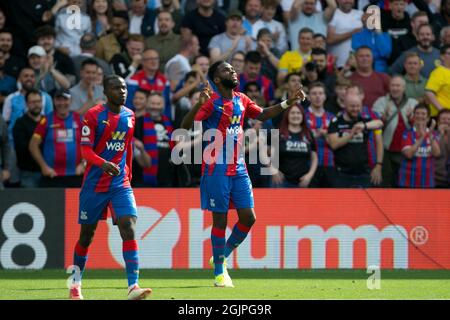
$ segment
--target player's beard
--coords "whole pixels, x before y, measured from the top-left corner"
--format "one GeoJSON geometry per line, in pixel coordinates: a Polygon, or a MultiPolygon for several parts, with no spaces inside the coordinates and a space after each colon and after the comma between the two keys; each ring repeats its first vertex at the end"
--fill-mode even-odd
{"type": "Polygon", "coordinates": [[[229,79],[223,79],[222,78],[221,83],[224,87],[228,89],[232,89],[236,88],[237,84],[238,86],[238,81],[236,81],[229,79]]]}

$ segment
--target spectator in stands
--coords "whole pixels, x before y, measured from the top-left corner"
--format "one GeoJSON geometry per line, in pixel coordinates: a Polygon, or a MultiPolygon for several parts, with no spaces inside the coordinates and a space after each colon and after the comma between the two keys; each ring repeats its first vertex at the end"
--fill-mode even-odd
{"type": "Polygon", "coordinates": [[[256,50],[260,53],[262,58],[262,62],[261,73],[265,76],[270,79],[276,79],[277,75],[280,53],[278,49],[273,46],[273,36],[269,30],[270,29],[263,28],[259,30],[257,37],[257,43],[256,50]]]}
{"type": "Polygon", "coordinates": [[[38,89],[42,90],[52,95],[59,88],[63,88],[68,89],[70,86],[70,81],[59,71],[55,69],[54,64],[50,64],[53,62],[47,55],[45,51],[42,47],[38,46],[32,46],[28,51],[28,58],[29,66],[35,71],[35,75],[38,89]]]}
{"type": "Polygon", "coordinates": [[[181,35],[184,37],[194,34],[198,37],[200,44],[200,52],[203,54],[208,55],[208,45],[212,37],[225,31],[225,17],[214,7],[216,0],[198,0],[198,8],[189,12],[184,16],[181,27],[181,35]]]}
{"type": "Polygon", "coordinates": [[[327,62],[326,61],[327,73],[331,74],[335,72],[335,67],[336,57],[326,51],[327,49],[326,37],[321,34],[320,34],[315,33],[313,37],[313,50],[318,49],[325,50],[326,54],[327,62]]]}
{"type": "Polygon", "coordinates": [[[447,26],[441,29],[440,36],[440,42],[441,46],[448,45],[450,45],[450,25],[447,26]]]}
{"type": "Polygon", "coordinates": [[[298,50],[299,45],[296,36],[299,32],[301,30],[307,27],[312,29],[317,33],[327,37],[327,25],[332,18],[337,6],[335,0],[326,0],[327,5],[324,11],[316,12],[317,0],[295,0],[290,10],[289,29],[291,48],[293,50],[298,50]]]}
{"type": "Polygon", "coordinates": [[[364,105],[369,107],[371,109],[376,99],[386,94],[389,89],[389,77],[387,74],[379,72],[373,70],[373,57],[371,49],[365,46],[362,46],[357,49],[355,54],[356,62],[356,69],[349,78],[352,82],[360,85],[363,89],[365,96],[364,101],[364,105]]]}
{"type": "Polygon", "coordinates": [[[262,169],[270,164],[269,153],[269,132],[263,132],[263,122],[256,119],[248,119],[249,128],[245,129],[245,137],[249,136],[249,141],[245,145],[245,160],[248,173],[253,187],[260,188],[266,188],[270,187],[271,181],[271,175],[263,174],[262,169]],[[254,154],[258,157],[253,158],[254,154]]]}
{"type": "Polygon", "coordinates": [[[336,65],[339,69],[344,66],[349,56],[351,49],[351,39],[352,35],[362,30],[362,23],[361,18],[363,14],[362,11],[353,9],[354,4],[354,0],[337,0],[338,7],[335,11],[333,17],[328,25],[327,38],[327,43],[329,46],[329,53],[333,54],[337,58],[336,65]]]}
{"type": "Polygon", "coordinates": [[[6,23],[6,17],[4,12],[2,8],[0,6],[0,30],[4,28],[6,23]]]}
{"type": "MultiPolygon", "coordinates": [[[[147,168],[151,166],[151,159],[149,155],[145,151],[144,145],[142,141],[135,137],[133,142],[134,144],[133,161],[132,170],[133,176],[132,185],[135,187],[143,187],[143,168],[147,168]]],[[[135,126],[135,134],[137,132],[141,133],[143,129],[142,127],[143,123],[143,117],[147,112],[146,108],[148,103],[148,92],[142,89],[138,89],[134,94],[133,103],[135,110],[136,123],[135,126]]]]}
{"type": "Polygon", "coordinates": [[[239,87],[241,92],[243,91],[245,86],[247,82],[253,81],[258,83],[261,88],[261,93],[265,100],[266,104],[271,105],[274,101],[274,87],[272,81],[266,77],[261,74],[262,58],[258,51],[251,51],[246,54],[245,58],[245,62],[244,71],[239,77],[239,87]]]}
{"type": "Polygon", "coordinates": [[[251,38],[251,34],[246,36],[242,35],[243,30],[242,21],[242,12],[235,10],[228,13],[225,24],[226,28],[225,32],[215,35],[209,43],[208,47],[210,56],[213,63],[216,61],[222,60],[230,62],[233,54],[238,51],[247,52],[256,48],[251,38]]]}
{"type": "Polygon", "coordinates": [[[419,102],[423,102],[425,94],[425,88],[427,79],[422,76],[420,72],[423,67],[419,55],[415,52],[408,52],[405,57],[404,67],[405,71],[404,79],[406,83],[405,94],[406,98],[414,98],[419,102]]]}
{"type": "MultiPolygon", "coordinates": [[[[160,31],[157,20],[158,17],[161,12],[169,12],[174,23],[173,30],[174,33],[179,34],[182,21],[183,17],[182,11],[180,7],[180,2],[177,0],[161,0],[161,5],[159,8],[155,8],[150,10],[149,24],[153,26],[154,30],[154,34],[156,34],[160,31]]],[[[152,34],[146,36],[152,36],[152,34]]]]}
{"type": "Polygon", "coordinates": [[[165,102],[164,114],[171,119],[172,117],[172,109],[170,95],[170,84],[164,75],[164,74],[159,71],[159,56],[157,51],[153,49],[146,49],[143,54],[142,64],[143,68],[131,77],[127,79],[128,94],[127,99],[126,106],[132,109],[132,101],[134,96],[134,92],[139,88],[152,92],[154,91],[163,95],[165,102]]]}
{"type": "Polygon", "coordinates": [[[241,51],[238,51],[233,54],[230,64],[232,65],[236,72],[239,77],[244,71],[245,61],[245,53],[241,51]]]}
{"type": "Polygon", "coordinates": [[[55,49],[55,41],[56,33],[54,28],[48,25],[45,25],[36,30],[35,35],[37,40],[37,44],[45,49],[47,56],[48,61],[53,61],[55,65],[54,67],[59,71],[69,80],[71,84],[75,84],[75,68],[72,59],[67,55],[60,51],[55,49]]]}
{"type": "Polygon", "coordinates": [[[407,0],[391,0],[390,3],[389,10],[381,9],[381,24],[383,31],[389,33],[391,37],[395,40],[401,36],[411,32],[410,18],[406,10],[407,0]]]}
{"type": "Polygon", "coordinates": [[[253,101],[258,105],[264,108],[268,106],[261,94],[261,89],[260,85],[256,82],[247,82],[245,86],[243,92],[244,93],[253,101]]]}
{"type": "Polygon", "coordinates": [[[200,75],[204,77],[206,80],[208,70],[210,65],[210,60],[208,56],[202,55],[200,54],[195,57],[193,61],[193,67],[192,65],[193,70],[199,71],[200,75]]]}
{"type": "Polygon", "coordinates": [[[88,12],[91,19],[92,33],[98,38],[99,38],[105,35],[111,30],[113,14],[112,0],[92,0],[90,5],[88,8],[88,12]]]}
{"type": "Polygon", "coordinates": [[[437,125],[439,136],[439,147],[441,152],[440,156],[435,159],[435,181],[436,187],[441,188],[450,188],[450,162],[449,164],[450,156],[450,110],[446,109],[442,109],[438,114],[437,119],[437,125]]]}
{"type": "Polygon", "coordinates": [[[11,174],[11,170],[9,161],[10,157],[10,148],[11,148],[8,137],[7,129],[7,125],[0,114],[0,191],[4,189],[4,182],[9,180],[11,174]]]}
{"type": "Polygon", "coordinates": [[[4,64],[4,72],[12,77],[17,78],[20,70],[26,65],[26,61],[22,57],[15,55],[12,51],[14,41],[12,32],[6,29],[0,29],[0,50],[3,54],[4,64]]]}
{"type": "Polygon", "coordinates": [[[198,38],[194,35],[190,36],[190,37],[182,39],[182,42],[180,52],[167,62],[165,69],[165,74],[170,82],[171,88],[173,91],[179,83],[190,70],[191,72],[192,68],[190,62],[193,58],[199,54],[199,43],[198,38]]]}
{"type": "Polygon", "coordinates": [[[112,73],[111,69],[109,64],[105,61],[94,56],[96,51],[97,41],[96,36],[92,33],[86,33],[81,37],[80,42],[81,54],[72,58],[75,70],[76,79],[77,83],[80,79],[80,74],[81,66],[82,62],[89,58],[94,59],[98,63],[100,67],[103,71],[104,75],[111,75],[112,73]]]}
{"type": "Polygon", "coordinates": [[[435,131],[436,122],[433,120],[430,128],[426,127],[431,117],[429,107],[425,104],[419,104],[414,108],[413,115],[413,127],[403,133],[401,148],[404,157],[400,166],[399,175],[399,186],[405,188],[433,188],[435,185],[434,173],[435,159],[440,156],[440,148],[437,139],[437,135],[435,131]]]}
{"type": "MultiPolygon", "coordinates": [[[[279,102],[289,99],[295,95],[295,93],[302,84],[301,79],[302,75],[301,74],[297,72],[292,72],[294,73],[289,73],[286,77],[284,81],[285,81],[282,87],[281,88],[281,96],[279,100],[279,102]]],[[[272,119],[272,123],[274,127],[279,128],[282,119],[285,112],[285,110],[280,113],[280,114],[273,118],[272,119]]]]}
{"type": "MultiPolygon", "coordinates": [[[[36,84],[36,80],[34,70],[28,67],[24,67],[20,72],[18,80],[19,84],[19,90],[6,97],[3,107],[3,119],[8,123],[10,142],[12,142],[12,132],[16,121],[26,113],[27,109],[27,102],[25,97],[28,92],[35,88],[36,84]]],[[[51,97],[44,91],[39,91],[41,95],[41,105],[42,114],[46,114],[53,111],[53,105],[51,97]]]]}
{"type": "Polygon", "coordinates": [[[148,113],[142,118],[142,128],[141,132],[135,131],[135,137],[139,140],[143,142],[145,150],[151,158],[151,166],[143,169],[143,181],[145,186],[158,187],[171,187],[175,186],[175,168],[171,160],[171,151],[173,147],[173,143],[171,139],[173,128],[172,124],[169,118],[163,114],[164,106],[164,98],[159,94],[154,92],[150,94],[148,101],[148,113]]]}
{"type": "Polygon", "coordinates": [[[331,120],[336,116],[324,109],[324,105],[326,98],[326,88],[322,82],[314,82],[309,87],[309,99],[311,103],[309,108],[305,111],[305,118],[306,124],[312,135],[315,141],[318,158],[318,166],[312,185],[316,187],[331,187],[332,176],[334,169],[334,163],[333,152],[326,140],[329,125],[330,125],[331,120]]]}
{"type": "Polygon", "coordinates": [[[327,100],[325,105],[325,109],[329,112],[336,115],[340,112],[345,108],[344,103],[347,88],[351,85],[351,81],[346,78],[340,77],[338,77],[335,84],[334,93],[332,97],[327,96],[327,100]]]}
{"type": "MultiPolygon", "coordinates": [[[[261,16],[252,27],[253,31],[252,38],[258,40],[258,34],[260,30],[264,28],[269,30],[273,37],[273,42],[274,46],[281,54],[288,50],[288,41],[286,31],[282,23],[274,19],[275,13],[276,13],[279,2],[278,0],[262,0],[262,11],[261,16]]],[[[273,47],[269,47],[270,50],[273,47]]]]}
{"type": "Polygon", "coordinates": [[[130,76],[134,75],[141,68],[142,60],[142,56],[144,49],[144,37],[139,34],[130,34],[128,38],[125,51],[120,53],[115,54],[112,58],[110,62],[115,74],[120,76],[125,79],[130,76]]]}
{"type": "Polygon", "coordinates": [[[414,98],[408,98],[405,94],[405,80],[398,75],[391,78],[389,89],[389,93],[385,96],[378,98],[374,104],[373,111],[379,114],[384,124],[383,131],[384,160],[383,163],[383,183],[385,187],[397,187],[398,183],[397,179],[402,159],[402,136],[405,131],[411,128],[410,120],[413,113],[414,107],[419,103],[414,98]]]}
{"type": "Polygon", "coordinates": [[[434,29],[439,33],[441,29],[450,24],[450,1],[448,0],[442,0],[441,3],[440,9],[438,14],[436,14],[433,18],[433,25],[434,29]]]}
{"type": "Polygon", "coordinates": [[[81,186],[82,178],[84,171],[80,150],[81,129],[82,127],[81,119],[79,114],[69,110],[71,96],[69,91],[65,89],[58,89],[54,96],[54,111],[43,117],[35,129],[29,144],[29,150],[34,159],[38,164],[41,170],[42,175],[40,183],[40,187],[53,187],[58,188],[71,187],[73,188],[81,186]]]}
{"type": "Polygon", "coordinates": [[[282,84],[284,78],[288,73],[295,72],[299,72],[304,64],[311,60],[311,54],[313,43],[313,38],[314,32],[309,28],[304,28],[299,31],[298,40],[297,40],[299,44],[298,49],[285,52],[281,57],[279,62],[277,79],[278,85],[282,84]]]}
{"type": "Polygon", "coordinates": [[[322,82],[325,85],[327,97],[332,97],[334,94],[335,85],[336,81],[336,77],[335,73],[329,70],[327,64],[328,58],[328,54],[324,49],[318,48],[313,48],[311,52],[311,56],[312,62],[314,62],[317,67],[318,75],[318,81],[322,82]]]}
{"type": "Polygon", "coordinates": [[[447,45],[440,48],[441,64],[436,67],[431,74],[426,85],[426,95],[429,100],[431,104],[431,116],[437,115],[438,111],[445,109],[450,109],[450,45],[447,45]]]}
{"type": "Polygon", "coordinates": [[[417,46],[418,31],[418,27],[423,24],[428,24],[429,22],[428,15],[422,11],[418,11],[412,16],[411,23],[411,31],[393,40],[393,46],[391,55],[389,63],[393,63],[404,51],[406,51],[416,46],[417,46]]]}
{"type": "Polygon", "coordinates": [[[33,89],[28,90],[25,97],[27,108],[27,112],[16,121],[13,128],[13,137],[15,152],[17,156],[17,165],[20,170],[20,176],[21,186],[27,188],[35,188],[39,186],[41,176],[40,169],[38,164],[31,155],[28,146],[35,129],[42,117],[43,102],[42,99],[41,94],[37,89],[33,89]]]}
{"type": "Polygon", "coordinates": [[[363,104],[361,96],[352,92],[345,95],[345,109],[343,113],[332,120],[328,130],[327,140],[334,153],[335,169],[333,180],[333,187],[349,188],[354,187],[361,187],[366,188],[372,185],[378,185],[381,181],[381,169],[382,159],[377,159],[377,165],[370,171],[368,146],[368,134],[369,130],[373,130],[380,129],[383,124],[381,120],[370,120],[361,115],[363,104]]]}
{"type": "Polygon", "coordinates": [[[56,34],[55,43],[55,47],[67,55],[73,57],[78,55],[82,52],[79,45],[82,35],[87,32],[91,32],[91,19],[83,10],[85,0],[67,0],[68,8],[71,6],[78,6],[79,10],[77,14],[76,28],[71,22],[70,24],[70,19],[73,19],[73,11],[64,9],[60,10],[55,17],[55,30],[56,34]]]}
{"type": "Polygon", "coordinates": [[[5,54],[0,49],[0,110],[2,110],[3,104],[6,97],[17,89],[16,82],[17,82],[15,78],[7,74],[4,67],[5,65],[5,54]]]}
{"type": "Polygon", "coordinates": [[[130,18],[129,29],[129,34],[139,34],[145,37],[151,36],[151,35],[155,34],[153,20],[150,19],[151,13],[151,9],[147,7],[147,0],[130,0],[130,9],[129,14],[130,18]]]}
{"type": "Polygon", "coordinates": [[[315,174],[318,164],[317,151],[315,142],[306,124],[305,112],[301,106],[296,104],[292,106],[285,112],[280,125],[279,150],[279,168],[272,177],[272,186],[277,187],[291,188],[300,187],[305,188],[309,186],[315,174]]]}
{"type": "Polygon", "coordinates": [[[103,86],[96,84],[97,77],[97,73],[99,66],[95,60],[90,58],[85,60],[82,64],[80,73],[81,79],[78,84],[71,88],[70,91],[71,97],[70,110],[75,111],[81,115],[84,115],[89,109],[95,105],[99,104],[104,103],[103,86]]]}
{"type": "Polygon", "coordinates": [[[305,86],[306,87],[305,92],[308,93],[308,89],[309,85],[315,82],[319,81],[319,73],[318,68],[315,62],[309,61],[311,62],[306,63],[302,70],[302,82],[305,86]]]}
{"type": "Polygon", "coordinates": [[[255,25],[262,13],[262,0],[245,0],[245,8],[244,10],[245,16],[243,20],[243,27],[245,31],[245,34],[253,38],[256,33],[254,30],[255,25]]]}
{"type": "Polygon", "coordinates": [[[391,65],[390,70],[391,74],[403,73],[403,69],[405,57],[408,52],[417,52],[419,56],[423,62],[423,67],[420,73],[426,78],[428,78],[439,60],[439,50],[433,47],[432,45],[435,38],[433,32],[431,25],[427,24],[419,26],[417,31],[418,35],[417,39],[418,43],[417,46],[412,48],[407,51],[402,53],[400,57],[391,65]]]}
{"type": "Polygon", "coordinates": [[[351,42],[352,49],[356,51],[359,47],[364,46],[371,48],[373,56],[374,62],[374,70],[378,72],[387,72],[388,66],[388,60],[391,54],[392,48],[392,43],[390,35],[386,32],[384,32],[380,29],[376,29],[372,26],[368,27],[367,25],[370,14],[366,12],[363,13],[362,18],[363,29],[359,32],[352,35],[351,42]]]}
{"type": "Polygon", "coordinates": [[[129,27],[129,19],[127,11],[116,11],[113,16],[111,29],[112,33],[106,35],[101,37],[97,43],[96,52],[96,57],[104,60],[109,63],[112,57],[116,54],[125,51],[126,47],[126,43],[129,35],[128,31],[129,27]]]}
{"type": "Polygon", "coordinates": [[[164,11],[160,11],[157,17],[158,32],[145,40],[145,45],[146,49],[154,49],[159,52],[160,63],[160,67],[159,71],[164,73],[164,68],[167,62],[180,51],[181,42],[181,38],[179,34],[174,33],[174,21],[170,12],[164,11]]]}

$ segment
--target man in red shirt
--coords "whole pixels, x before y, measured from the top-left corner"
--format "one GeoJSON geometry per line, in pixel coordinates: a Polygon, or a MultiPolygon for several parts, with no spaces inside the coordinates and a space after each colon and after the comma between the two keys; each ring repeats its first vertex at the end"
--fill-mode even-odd
{"type": "Polygon", "coordinates": [[[372,50],[366,46],[362,46],[357,49],[355,54],[356,62],[356,71],[348,78],[354,83],[359,84],[363,88],[365,96],[363,104],[371,109],[374,103],[378,98],[387,94],[389,90],[389,83],[390,79],[388,75],[384,73],[373,71],[373,57],[372,50]]]}

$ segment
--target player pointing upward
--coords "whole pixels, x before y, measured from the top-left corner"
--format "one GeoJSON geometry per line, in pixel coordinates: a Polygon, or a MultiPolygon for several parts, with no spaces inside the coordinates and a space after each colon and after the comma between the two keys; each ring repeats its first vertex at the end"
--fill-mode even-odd
{"type": "Polygon", "coordinates": [[[107,98],[107,104],[93,106],[85,115],[82,130],[81,146],[82,157],[88,161],[80,194],[79,212],[80,236],[75,248],[74,257],[74,265],[78,267],[80,272],[79,277],[76,273],[70,292],[70,299],[83,299],[81,292],[81,277],[86,265],[88,249],[92,241],[99,220],[106,217],[107,209],[110,209],[114,222],[118,226],[123,242],[123,255],[125,262],[129,289],[128,298],[133,300],[144,299],[151,293],[151,289],[141,289],[138,285],[139,268],[138,263],[138,248],[134,230],[137,214],[135,199],[130,184],[131,179],[132,147],[132,142],[135,124],[134,112],[124,106],[127,93],[126,82],[118,76],[107,76],[104,81],[104,92],[107,98]]]}
{"type": "Polygon", "coordinates": [[[304,100],[306,97],[300,86],[295,97],[279,104],[263,109],[257,105],[244,94],[234,91],[238,84],[237,74],[231,65],[223,61],[218,61],[211,66],[208,71],[208,77],[218,89],[213,93],[208,84],[201,93],[199,101],[182,120],[182,128],[190,129],[194,121],[202,121],[202,127],[204,132],[209,129],[215,129],[214,139],[208,142],[209,147],[215,146],[215,150],[207,158],[203,157],[202,175],[200,188],[201,194],[201,207],[213,212],[213,224],[211,234],[211,239],[213,250],[213,259],[209,262],[214,264],[215,286],[222,287],[234,287],[227,271],[225,259],[246,237],[255,221],[254,205],[252,188],[242,153],[243,132],[242,128],[245,116],[263,121],[274,117],[299,100],[304,100]],[[231,203],[237,209],[238,219],[229,238],[225,241],[225,232],[227,224],[227,213],[231,203]],[[229,140],[233,141],[231,151],[226,145],[229,140]],[[219,146],[219,141],[223,141],[223,145],[219,146]]]}

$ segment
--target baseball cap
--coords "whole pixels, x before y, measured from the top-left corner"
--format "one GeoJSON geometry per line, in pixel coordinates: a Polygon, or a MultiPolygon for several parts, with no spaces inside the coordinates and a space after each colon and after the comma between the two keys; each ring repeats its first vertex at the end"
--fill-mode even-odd
{"type": "Polygon", "coordinates": [[[36,45],[36,46],[31,47],[28,51],[28,55],[26,56],[30,57],[32,55],[37,55],[41,57],[46,56],[46,52],[44,48],[36,45]]]}
{"type": "Polygon", "coordinates": [[[67,89],[59,88],[61,89],[57,89],[54,95],[55,99],[57,97],[63,97],[67,99],[69,99],[71,98],[71,94],[69,90],[67,89]]]}
{"type": "Polygon", "coordinates": [[[234,18],[232,17],[237,17],[241,19],[242,21],[243,16],[241,12],[242,11],[236,10],[231,10],[227,15],[227,19],[234,18]]]}

